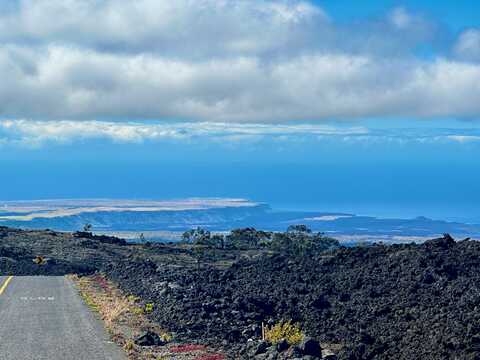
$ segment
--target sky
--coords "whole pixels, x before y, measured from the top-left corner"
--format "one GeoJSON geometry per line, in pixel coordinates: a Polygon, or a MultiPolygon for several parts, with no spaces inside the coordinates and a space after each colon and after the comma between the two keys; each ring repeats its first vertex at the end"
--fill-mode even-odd
{"type": "Polygon", "coordinates": [[[162,199],[189,197],[241,197],[269,203],[274,209],[308,209],[351,212],[389,217],[412,217],[422,215],[445,219],[480,222],[480,120],[480,4],[475,1],[391,0],[348,1],[250,0],[9,0],[0,2],[0,200],[92,197],[162,199]]]}

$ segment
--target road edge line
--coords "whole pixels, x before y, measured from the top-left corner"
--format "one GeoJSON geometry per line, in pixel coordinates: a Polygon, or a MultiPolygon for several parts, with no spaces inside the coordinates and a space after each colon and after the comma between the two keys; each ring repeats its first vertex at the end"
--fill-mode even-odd
{"type": "Polygon", "coordinates": [[[7,277],[7,278],[3,284],[0,288],[0,295],[2,295],[13,278],[13,276],[11,276],[7,277]]]}

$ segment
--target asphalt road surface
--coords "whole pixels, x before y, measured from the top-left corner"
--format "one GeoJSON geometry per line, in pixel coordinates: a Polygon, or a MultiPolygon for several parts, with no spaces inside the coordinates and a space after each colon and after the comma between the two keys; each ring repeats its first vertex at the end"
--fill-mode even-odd
{"type": "Polygon", "coordinates": [[[109,340],[102,324],[83,302],[70,280],[64,277],[0,277],[0,360],[125,360],[126,358],[122,350],[109,340]]]}

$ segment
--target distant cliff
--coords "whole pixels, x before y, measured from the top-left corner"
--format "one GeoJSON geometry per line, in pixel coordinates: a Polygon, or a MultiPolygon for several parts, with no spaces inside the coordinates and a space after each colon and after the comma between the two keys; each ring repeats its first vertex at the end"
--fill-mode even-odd
{"type": "Polygon", "coordinates": [[[106,207],[91,208],[81,211],[70,207],[60,212],[57,208],[55,214],[47,216],[42,212],[20,216],[16,213],[9,212],[8,215],[0,214],[4,216],[0,220],[0,225],[37,229],[50,228],[58,230],[70,231],[80,229],[87,223],[92,225],[95,230],[114,230],[118,231],[127,230],[165,230],[180,231],[199,226],[218,228],[226,227],[252,217],[262,217],[269,209],[269,205],[245,202],[218,204],[213,205],[207,202],[196,207],[190,208],[181,203],[177,207],[171,206],[154,208],[150,206],[144,208],[135,207],[134,209],[130,206],[110,208],[106,207]]]}
{"type": "Polygon", "coordinates": [[[251,227],[268,231],[284,231],[289,225],[304,224],[314,231],[324,232],[343,241],[391,241],[400,242],[425,239],[447,233],[460,237],[480,237],[480,225],[430,219],[425,217],[419,217],[411,219],[391,219],[369,216],[361,216],[353,214],[310,211],[277,211],[264,204],[241,199],[185,199],[168,201],[122,200],[59,200],[0,203],[0,225],[23,228],[38,229],[51,229],[65,231],[81,230],[85,224],[91,224],[95,232],[135,232],[153,232],[157,231],[180,232],[199,227],[214,231],[227,231],[237,228],[251,227]]]}

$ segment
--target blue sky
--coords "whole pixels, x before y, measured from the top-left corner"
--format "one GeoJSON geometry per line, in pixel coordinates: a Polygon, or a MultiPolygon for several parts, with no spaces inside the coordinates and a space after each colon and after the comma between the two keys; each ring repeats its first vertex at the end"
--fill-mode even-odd
{"type": "Polygon", "coordinates": [[[480,34],[479,5],[473,1],[360,1],[204,0],[199,1],[57,0],[45,1],[17,0],[0,4],[0,166],[0,200],[51,198],[103,197],[124,198],[175,198],[195,196],[232,196],[267,202],[276,208],[335,210],[390,216],[419,216],[479,221],[480,171],[477,158],[480,153],[480,34]]]}
{"type": "Polygon", "coordinates": [[[380,17],[391,9],[399,6],[404,7],[423,14],[433,19],[450,27],[452,31],[460,31],[469,27],[476,27],[480,25],[480,21],[477,15],[480,8],[478,1],[472,0],[451,1],[425,0],[407,0],[403,1],[395,0],[376,0],[362,1],[340,0],[329,0],[323,1],[319,0],[314,2],[322,7],[336,18],[342,21],[350,21],[356,19],[367,17],[380,17]]]}

